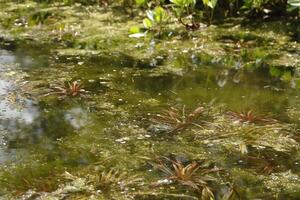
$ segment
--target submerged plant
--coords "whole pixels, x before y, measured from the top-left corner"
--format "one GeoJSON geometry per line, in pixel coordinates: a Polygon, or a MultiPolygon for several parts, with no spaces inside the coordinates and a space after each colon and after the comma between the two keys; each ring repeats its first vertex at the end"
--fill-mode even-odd
{"type": "MultiPolygon", "coordinates": [[[[116,186],[118,186],[118,188],[122,190],[127,189],[125,188],[132,185],[136,185],[139,182],[143,180],[135,175],[131,176],[128,176],[126,172],[122,172],[122,173],[116,170],[112,169],[108,170],[110,171],[104,171],[100,173],[98,173],[94,176],[91,176],[89,180],[91,180],[90,181],[96,189],[100,189],[104,191],[109,191],[112,187],[116,186]]],[[[116,190],[117,187],[115,187],[116,190]]]]}
{"type": "MultiPolygon", "coordinates": [[[[202,168],[198,162],[193,162],[188,164],[184,164],[180,161],[176,159],[174,160],[164,157],[165,161],[161,160],[157,163],[151,164],[156,168],[163,172],[167,176],[167,180],[171,183],[176,183],[193,189],[200,193],[203,199],[214,199],[214,194],[209,186],[209,182],[216,181],[216,179],[208,174],[220,171],[220,169],[216,168],[202,168]]],[[[152,185],[157,186],[162,184],[161,182],[158,182],[152,185]]]]}
{"type": "Polygon", "coordinates": [[[117,183],[123,179],[125,175],[125,173],[120,173],[117,171],[111,169],[107,172],[103,172],[96,175],[92,180],[92,182],[97,189],[107,189],[112,185],[117,183]]]}
{"type": "Polygon", "coordinates": [[[227,112],[231,119],[236,120],[243,123],[269,123],[278,121],[274,119],[270,119],[264,118],[260,116],[255,115],[252,110],[248,110],[250,111],[244,112],[239,113],[231,111],[227,112]]]}
{"type": "Polygon", "coordinates": [[[184,106],[181,112],[177,109],[173,107],[172,106],[169,110],[165,110],[162,114],[157,114],[155,119],[151,119],[151,121],[152,121],[159,124],[165,124],[173,128],[168,132],[174,132],[182,130],[186,128],[190,125],[194,125],[199,126],[201,125],[195,123],[195,122],[205,110],[204,107],[198,107],[194,110],[188,114],[186,115],[185,107],[184,106]]]}
{"type": "Polygon", "coordinates": [[[250,167],[254,167],[257,172],[258,173],[268,175],[272,173],[276,168],[278,168],[280,167],[276,165],[276,162],[272,161],[273,160],[267,158],[263,158],[251,156],[246,156],[246,161],[250,167]]]}
{"type": "Polygon", "coordinates": [[[84,95],[82,94],[86,93],[86,90],[83,89],[82,84],[77,81],[75,81],[71,83],[68,82],[67,85],[63,86],[57,86],[51,87],[52,91],[44,95],[44,96],[55,95],[55,94],[60,95],[60,98],[64,98],[68,96],[72,97],[84,95]]]}

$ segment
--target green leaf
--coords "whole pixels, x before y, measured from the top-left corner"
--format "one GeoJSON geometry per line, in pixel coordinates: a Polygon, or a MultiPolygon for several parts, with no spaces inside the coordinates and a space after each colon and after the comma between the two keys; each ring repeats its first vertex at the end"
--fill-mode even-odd
{"type": "Polygon", "coordinates": [[[140,32],[140,28],[137,26],[132,26],[131,28],[130,26],[129,33],[132,34],[139,33],[140,32]]]}
{"type": "Polygon", "coordinates": [[[214,9],[218,1],[219,0],[202,0],[203,4],[206,6],[211,7],[209,8],[214,9]]]}
{"type": "Polygon", "coordinates": [[[160,23],[166,20],[167,16],[167,14],[165,10],[161,7],[159,6],[160,7],[156,7],[154,10],[154,18],[156,23],[160,23]]]}
{"type": "Polygon", "coordinates": [[[196,2],[196,0],[170,0],[171,2],[177,6],[182,8],[191,6],[195,6],[196,2]]]}
{"type": "Polygon", "coordinates": [[[294,7],[300,7],[300,0],[288,0],[288,4],[294,7]]]}
{"type": "Polygon", "coordinates": [[[147,0],[135,0],[135,2],[138,6],[142,6],[146,4],[147,2],[147,0]]]}
{"type": "Polygon", "coordinates": [[[143,24],[145,28],[150,29],[151,29],[153,25],[150,19],[146,18],[143,20],[143,24]]]}
{"type": "Polygon", "coordinates": [[[184,3],[183,0],[171,0],[169,1],[179,7],[184,7],[184,3]]]}

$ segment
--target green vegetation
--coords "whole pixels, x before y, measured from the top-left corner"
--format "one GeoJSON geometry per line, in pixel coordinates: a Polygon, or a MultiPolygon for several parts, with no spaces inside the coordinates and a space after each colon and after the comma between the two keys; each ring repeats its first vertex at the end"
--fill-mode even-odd
{"type": "Polygon", "coordinates": [[[281,199],[299,200],[300,190],[300,139],[299,135],[300,43],[300,2],[296,0],[111,0],[1,0],[0,8],[0,199],[35,199],[164,200],[190,199],[194,200],[281,199]]]}

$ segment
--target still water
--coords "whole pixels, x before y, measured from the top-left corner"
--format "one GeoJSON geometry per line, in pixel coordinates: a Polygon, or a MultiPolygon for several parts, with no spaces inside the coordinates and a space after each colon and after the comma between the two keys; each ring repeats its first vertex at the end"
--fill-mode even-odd
{"type": "MultiPolygon", "coordinates": [[[[156,178],[158,174],[152,174],[146,161],[140,158],[153,159],[157,156],[181,155],[186,160],[207,160],[225,169],[230,174],[220,179],[225,182],[229,180],[234,182],[243,199],[286,199],[298,199],[300,184],[297,178],[300,172],[300,162],[298,129],[300,113],[299,108],[299,92],[288,84],[270,76],[266,70],[248,70],[238,67],[229,67],[219,63],[203,64],[193,56],[185,55],[177,58],[183,70],[175,72],[160,71],[164,66],[153,67],[148,63],[141,63],[121,53],[113,52],[109,55],[104,54],[90,57],[78,56],[62,56],[43,48],[24,44],[13,48],[3,48],[0,52],[0,161],[2,169],[3,188],[8,188],[0,192],[0,196],[17,190],[17,194],[22,194],[31,189],[52,192],[60,182],[56,178],[66,170],[75,171],[102,162],[106,169],[115,168],[146,176],[146,182],[156,178]],[[157,134],[148,128],[153,126],[152,118],[171,107],[175,107],[181,112],[191,112],[200,105],[210,110],[204,124],[198,127],[190,127],[173,135],[165,133],[157,134]],[[227,111],[244,112],[250,110],[260,116],[277,120],[276,125],[244,125],[226,115],[227,111]],[[81,82],[86,93],[75,97],[70,97],[63,94],[53,92],[56,87],[62,87],[74,81],[81,82]],[[41,178],[50,182],[46,189],[37,187],[41,182],[41,178]],[[247,148],[247,155],[239,151],[238,144],[245,144],[247,148]],[[257,130],[253,135],[247,135],[248,126],[257,130]],[[293,183],[289,179],[288,174],[293,174],[293,183]]],[[[154,125],[159,127],[164,123],[154,125]]]]}

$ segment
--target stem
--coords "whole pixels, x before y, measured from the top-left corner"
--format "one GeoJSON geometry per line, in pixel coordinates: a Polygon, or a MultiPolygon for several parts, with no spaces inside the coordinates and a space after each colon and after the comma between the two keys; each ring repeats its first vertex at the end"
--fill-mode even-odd
{"type": "Polygon", "coordinates": [[[211,25],[213,17],[214,11],[214,9],[211,9],[210,16],[209,22],[210,20],[209,24],[211,25]]]}

